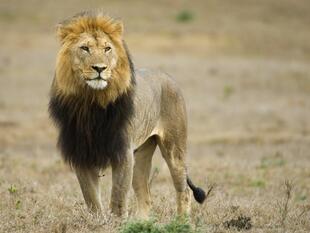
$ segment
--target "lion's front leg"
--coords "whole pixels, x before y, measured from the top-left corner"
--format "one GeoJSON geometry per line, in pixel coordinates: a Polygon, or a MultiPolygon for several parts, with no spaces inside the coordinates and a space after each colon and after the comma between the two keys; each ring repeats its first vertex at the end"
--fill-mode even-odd
{"type": "Polygon", "coordinates": [[[112,188],[110,206],[112,213],[118,216],[126,218],[128,214],[127,211],[128,193],[132,183],[133,169],[133,152],[129,151],[123,160],[119,164],[113,165],[112,163],[112,188]]]}
{"type": "Polygon", "coordinates": [[[88,207],[92,212],[96,213],[100,213],[102,210],[99,181],[99,169],[95,169],[76,168],[75,170],[81,189],[86,203],[88,207]]]}

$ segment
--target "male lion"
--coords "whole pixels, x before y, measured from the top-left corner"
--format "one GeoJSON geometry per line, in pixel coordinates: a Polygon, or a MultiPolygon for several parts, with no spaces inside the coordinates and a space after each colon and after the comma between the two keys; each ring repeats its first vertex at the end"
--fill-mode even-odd
{"type": "Polygon", "coordinates": [[[61,47],[57,57],[55,77],[51,89],[51,97],[49,105],[49,112],[59,129],[58,145],[65,161],[69,163],[75,170],[87,206],[94,212],[102,211],[99,182],[99,171],[110,165],[112,169],[112,191],[110,204],[111,212],[119,216],[127,216],[127,194],[132,183],[138,202],[138,215],[142,218],[147,218],[151,205],[150,190],[148,185],[153,154],[158,144],[162,154],[169,167],[176,191],[177,201],[177,210],[179,214],[188,214],[190,210],[190,194],[188,186],[192,189],[196,200],[201,203],[205,200],[205,194],[203,190],[194,186],[187,175],[185,160],[187,129],[186,113],[183,97],[175,82],[164,73],[141,70],[135,70],[126,46],[123,40],[123,24],[99,12],[90,11],[78,14],[58,25],[57,33],[61,43],[61,47]]]}

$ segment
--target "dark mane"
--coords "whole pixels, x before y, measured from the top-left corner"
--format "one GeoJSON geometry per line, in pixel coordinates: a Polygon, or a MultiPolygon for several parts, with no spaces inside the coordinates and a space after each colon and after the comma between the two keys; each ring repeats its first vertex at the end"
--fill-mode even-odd
{"type": "Polygon", "coordinates": [[[49,112],[51,117],[59,128],[58,146],[62,153],[63,159],[73,167],[86,168],[94,168],[92,167],[104,168],[111,164],[116,164],[120,162],[125,154],[129,143],[126,130],[134,111],[133,100],[135,81],[134,67],[127,49],[126,45],[124,44],[126,50],[131,71],[131,88],[122,95],[118,97],[114,103],[108,104],[105,108],[85,96],[65,96],[57,95],[52,93],[49,105],[49,112]]]}

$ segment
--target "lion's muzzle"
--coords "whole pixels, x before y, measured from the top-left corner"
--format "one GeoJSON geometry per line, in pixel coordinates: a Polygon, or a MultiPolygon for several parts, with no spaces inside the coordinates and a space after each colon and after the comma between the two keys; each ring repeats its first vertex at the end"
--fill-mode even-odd
{"type": "Polygon", "coordinates": [[[105,74],[105,72],[107,69],[107,65],[106,65],[103,63],[99,63],[91,66],[92,69],[98,73],[95,74],[95,78],[87,79],[86,78],[86,83],[92,88],[97,90],[101,90],[105,88],[108,84],[107,79],[107,74],[105,74]]]}
{"type": "Polygon", "coordinates": [[[92,66],[91,66],[94,70],[98,72],[99,76],[101,72],[105,70],[106,70],[107,67],[108,66],[102,63],[99,64],[96,64],[92,66]]]}

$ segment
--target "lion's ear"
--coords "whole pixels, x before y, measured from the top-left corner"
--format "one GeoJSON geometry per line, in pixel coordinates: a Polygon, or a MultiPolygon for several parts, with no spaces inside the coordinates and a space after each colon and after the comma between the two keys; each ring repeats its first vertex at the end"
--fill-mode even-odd
{"type": "Polygon", "coordinates": [[[121,21],[116,21],[114,24],[114,28],[112,32],[112,35],[118,38],[122,38],[124,29],[123,22],[121,21]]]}
{"type": "Polygon", "coordinates": [[[64,25],[60,23],[61,24],[57,24],[56,27],[56,34],[58,38],[61,41],[59,42],[63,42],[66,37],[69,33],[68,29],[64,25]]]}

